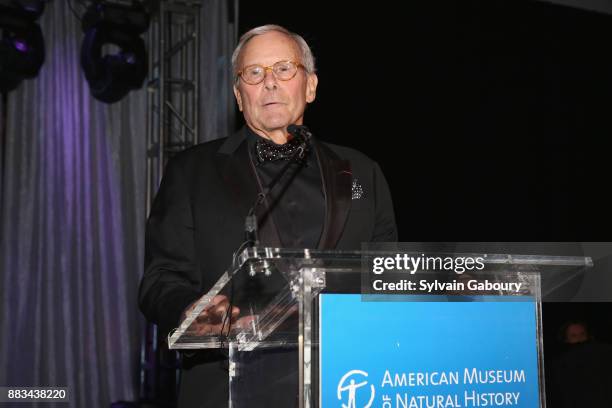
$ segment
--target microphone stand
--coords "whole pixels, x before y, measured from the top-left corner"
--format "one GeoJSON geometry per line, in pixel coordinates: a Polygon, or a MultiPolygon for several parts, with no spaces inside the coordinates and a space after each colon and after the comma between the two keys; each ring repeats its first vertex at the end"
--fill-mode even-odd
{"type": "MultiPolygon", "coordinates": [[[[257,219],[255,211],[264,201],[275,186],[286,172],[290,165],[299,160],[303,159],[305,155],[308,143],[312,137],[312,133],[305,126],[291,125],[287,128],[288,132],[298,139],[300,143],[297,149],[291,156],[287,162],[266,187],[258,194],[245,219],[245,240],[234,253],[232,262],[233,268],[237,269],[238,256],[244,248],[259,246],[257,219]]],[[[229,306],[230,313],[226,314],[222,324],[222,333],[229,319],[228,334],[231,327],[231,321],[228,317],[233,309],[233,279],[230,293],[229,306]]],[[[271,275],[270,265],[265,259],[262,266],[265,276],[271,275]]],[[[250,276],[256,276],[256,270],[254,266],[250,264],[249,273],[250,276]]]]}
{"type": "Polygon", "coordinates": [[[306,126],[289,125],[287,129],[289,133],[300,140],[300,144],[294,153],[290,157],[288,161],[264,189],[258,194],[245,219],[245,240],[234,255],[233,265],[236,266],[237,256],[244,248],[257,246],[259,245],[258,228],[258,224],[257,217],[255,213],[256,209],[263,203],[269,194],[287,171],[290,166],[298,160],[302,160],[306,153],[306,149],[312,137],[312,133],[308,130],[306,126]]]}
{"type": "Polygon", "coordinates": [[[302,141],[296,150],[291,156],[287,162],[283,167],[257,197],[253,205],[250,209],[246,217],[245,224],[245,240],[250,243],[247,245],[250,247],[258,245],[259,241],[257,231],[257,218],[254,211],[262,204],[269,194],[291,165],[299,159],[303,159],[305,155],[307,145],[312,135],[309,131],[302,126],[290,125],[287,130],[295,137],[302,141]]]}

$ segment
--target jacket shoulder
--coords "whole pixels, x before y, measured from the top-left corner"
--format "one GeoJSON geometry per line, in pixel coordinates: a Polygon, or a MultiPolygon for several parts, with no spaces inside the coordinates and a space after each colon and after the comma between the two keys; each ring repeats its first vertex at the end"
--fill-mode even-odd
{"type": "Polygon", "coordinates": [[[365,165],[374,165],[375,161],[373,160],[365,154],[353,148],[334,144],[325,142],[318,142],[325,146],[338,155],[340,159],[347,160],[353,163],[357,163],[365,165]]]}

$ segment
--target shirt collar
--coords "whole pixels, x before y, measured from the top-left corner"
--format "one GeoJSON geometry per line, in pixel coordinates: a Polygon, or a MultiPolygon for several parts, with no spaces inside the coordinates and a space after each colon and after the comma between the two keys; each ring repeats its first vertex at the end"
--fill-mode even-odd
{"type": "MultiPolygon", "coordinates": [[[[257,165],[263,165],[267,163],[260,163],[257,158],[256,146],[257,140],[261,139],[262,140],[269,140],[254,132],[247,124],[246,129],[246,137],[249,150],[251,152],[254,159],[257,165]]],[[[311,144],[306,155],[306,166],[312,165],[314,158],[312,142],[311,140],[311,144]]]]}

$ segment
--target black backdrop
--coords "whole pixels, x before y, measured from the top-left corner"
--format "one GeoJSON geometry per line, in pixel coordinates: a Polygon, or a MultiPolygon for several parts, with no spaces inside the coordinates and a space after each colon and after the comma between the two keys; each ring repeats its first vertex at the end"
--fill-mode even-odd
{"type": "Polygon", "coordinates": [[[272,0],[264,2],[240,2],[240,33],[260,24],[277,23],[302,34],[312,47],[316,57],[320,82],[317,100],[307,111],[306,122],[322,140],[353,146],[380,162],[392,189],[401,241],[488,240],[504,241],[519,240],[609,240],[611,228],[609,186],[610,138],[612,127],[612,55],[609,44],[612,37],[612,16],[577,10],[541,2],[506,0],[393,2],[378,2],[365,6],[355,2],[308,1],[300,3],[272,0]]]}
{"type": "MultiPolygon", "coordinates": [[[[322,1],[294,2],[271,0],[263,2],[243,1],[240,5],[240,33],[261,24],[276,23],[302,34],[310,44],[317,59],[319,86],[317,100],[307,111],[306,122],[317,137],[330,142],[353,146],[379,162],[387,178],[393,195],[401,241],[612,241],[610,168],[612,124],[612,16],[533,1],[519,0],[483,0],[399,2],[381,1],[370,3],[322,1]]],[[[544,303],[544,327],[547,368],[562,349],[556,338],[560,325],[571,317],[587,320],[601,340],[612,342],[612,309],[609,304],[544,303]]]]}

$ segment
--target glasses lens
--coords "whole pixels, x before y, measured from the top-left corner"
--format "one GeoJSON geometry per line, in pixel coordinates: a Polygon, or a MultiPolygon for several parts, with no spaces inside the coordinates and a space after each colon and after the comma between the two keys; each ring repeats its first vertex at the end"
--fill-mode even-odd
{"type": "Polygon", "coordinates": [[[263,79],[265,70],[262,66],[256,65],[245,67],[242,73],[243,79],[248,83],[254,84],[259,82],[263,79]]]}
{"type": "Polygon", "coordinates": [[[295,75],[297,71],[297,67],[293,62],[287,61],[281,61],[274,64],[273,69],[275,74],[278,79],[283,80],[287,80],[291,79],[295,75]]]}
{"type": "Polygon", "coordinates": [[[284,81],[292,79],[296,74],[298,68],[296,64],[290,61],[279,61],[271,67],[264,67],[260,65],[253,65],[245,67],[242,71],[241,76],[244,81],[250,84],[257,84],[264,80],[266,70],[271,68],[276,78],[284,81]]]}

